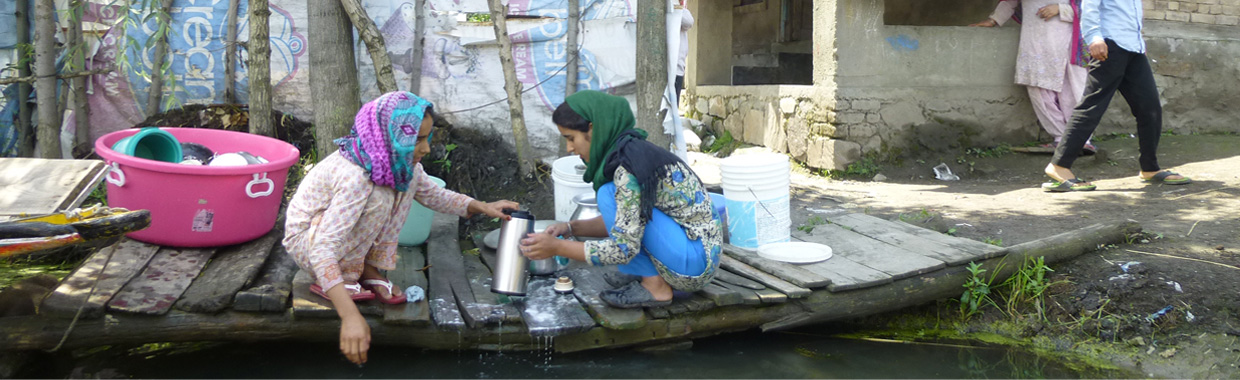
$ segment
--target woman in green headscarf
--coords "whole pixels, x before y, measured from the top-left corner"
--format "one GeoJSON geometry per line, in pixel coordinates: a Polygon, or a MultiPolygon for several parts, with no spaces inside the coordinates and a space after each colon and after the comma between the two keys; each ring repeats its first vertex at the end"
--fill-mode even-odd
{"type": "Polygon", "coordinates": [[[662,306],[670,304],[674,290],[697,291],[709,283],[718,267],[721,248],[721,226],[704,186],[688,165],[672,153],[645,140],[646,132],[634,128],[635,119],[625,98],[594,91],[582,91],[571,96],[554,111],[553,120],[566,141],[569,152],[580,156],[588,166],[582,180],[593,183],[602,217],[552,225],[541,234],[533,234],[522,241],[522,250],[529,259],[542,259],[557,256],[583,261],[592,265],[617,265],[620,273],[607,277],[607,282],[616,288],[602,292],[601,298],[614,307],[629,308],[662,306]],[[556,239],[556,236],[606,237],[584,242],[556,239]]]}

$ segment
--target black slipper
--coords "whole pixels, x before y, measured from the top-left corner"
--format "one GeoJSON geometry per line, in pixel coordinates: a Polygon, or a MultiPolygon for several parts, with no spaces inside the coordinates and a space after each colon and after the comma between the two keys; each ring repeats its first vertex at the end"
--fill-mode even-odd
{"type": "Polygon", "coordinates": [[[600,293],[600,298],[609,305],[613,307],[625,309],[647,307],[658,307],[670,305],[673,301],[656,301],[651,293],[641,286],[640,282],[635,281],[618,288],[604,291],[600,293]]]}
{"type": "Polygon", "coordinates": [[[1096,189],[1096,186],[1092,184],[1086,185],[1081,185],[1087,182],[1077,178],[1073,178],[1062,182],[1054,181],[1042,184],[1042,190],[1049,192],[1064,192],[1087,191],[1092,191],[1096,189]]]}
{"type": "Polygon", "coordinates": [[[602,275],[606,283],[612,288],[619,288],[632,282],[641,280],[642,276],[632,275],[617,271],[612,272],[607,272],[602,275]]]}

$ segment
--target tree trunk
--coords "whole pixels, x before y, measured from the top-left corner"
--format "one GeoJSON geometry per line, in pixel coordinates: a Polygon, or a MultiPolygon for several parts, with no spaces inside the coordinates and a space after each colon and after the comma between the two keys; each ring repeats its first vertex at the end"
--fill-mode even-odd
{"type": "Polygon", "coordinates": [[[35,65],[37,100],[39,118],[37,136],[37,142],[41,158],[61,158],[59,134],[60,117],[56,114],[58,110],[56,92],[57,82],[55,64],[57,53],[55,47],[55,21],[53,16],[55,12],[53,0],[37,0],[35,7],[35,22],[36,26],[35,41],[35,65]]]}
{"type": "Polygon", "coordinates": [[[270,76],[270,47],[268,18],[271,13],[269,7],[268,0],[248,0],[250,38],[247,46],[249,61],[248,73],[249,85],[249,133],[272,137],[276,136],[271,117],[272,112],[271,95],[272,91],[270,76]]]}
{"type": "Polygon", "coordinates": [[[528,135],[523,116],[523,105],[521,95],[521,85],[517,79],[513,57],[512,44],[506,28],[506,19],[507,7],[502,4],[500,0],[488,0],[492,21],[497,39],[500,45],[499,53],[505,79],[505,88],[507,93],[515,145],[520,171],[523,177],[532,174],[534,170],[531,151],[528,141],[528,135]]]}
{"type": "Polygon", "coordinates": [[[317,158],[321,160],[338,148],[332,141],[348,134],[356,114],[361,107],[354,51],[352,26],[339,1],[306,0],[308,11],[308,29],[310,69],[310,83],[313,105],[317,158]]]}
{"type": "MultiPolygon", "coordinates": [[[[18,88],[18,140],[18,155],[22,157],[32,157],[34,153],[35,132],[31,124],[31,118],[32,110],[28,102],[32,89],[30,83],[19,83],[18,88]]],[[[28,1],[16,1],[17,37],[17,43],[29,45],[31,42],[29,17],[30,13],[28,1]]],[[[19,57],[18,66],[18,77],[24,77],[31,76],[30,62],[23,57],[19,57]]]]}
{"type": "MultiPolygon", "coordinates": [[[[91,143],[89,125],[90,108],[86,90],[88,77],[83,76],[71,79],[73,91],[75,123],[75,151],[79,148],[83,148],[89,152],[91,143]]],[[[85,11],[86,2],[82,0],[73,0],[70,5],[75,19],[70,28],[69,45],[79,51],[73,55],[72,65],[75,70],[85,70],[86,54],[86,45],[84,41],[82,27],[82,17],[85,11]]]]}
{"type": "MultiPolygon", "coordinates": [[[[566,80],[565,97],[573,95],[577,90],[578,86],[579,59],[580,9],[579,0],[568,0],[568,21],[566,43],[566,80]]],[[[559,143],[558,156],[565,156],[567,153],[565,139],[557,139],[559,143]]]]}
{"type": "Polygon", "coordinates": [[[667,0],[638,0],[637,31],[637,64],[636,71],[637,93],[637,126],[648,132],[648,141],[665,149],[670,147],[671,138],[664,133],[663,121],[659,116],[663,97],[668,81],[667,23],[667,0]]]}
{"type": "Polygon", "coordinates": [[[240,0],[229,0],[227,20],[226,19],[227,31],[224,61],[225,67],[225,88],[224,99],[225,103],[232,104],[237,103],[236,94],[236,69],[238,29],[238,12],[240,0]]]}
{"type": "Polygon", "coordinates": [[[360,38],[365,43],[375,69],[375,73],[377,84],[381,93],[386,93],[398,90],[394,77],[393,68],[383,36],[373,21],[366,13],[359,0],[339,0],[357,31],[360,38]]]}
{"type": "MultiPolygon", "coordinates": [[[[146,105],[146,110],[147,116],[154,115],[160,113],[163,93],[163,83],[165,74],[163,68],[168,56],[168,35],[158,33],[152,36],[156,40],[151,71],[151,83],[148,93],[148,97],[146,105]]],[[[170,23],[170,13],[173,0],[161,0],[160,14],[156,15],[161,25],[170,23]]]]}
{"type": "Polygon", "coordinates": [[[410,74],[410,78],[409,91],[420,95],[420,88],[422,73],[422,64],[424,57],[425,27],[425,14],[426,0],[415,0],[415,18],[414,33],[415,37],[411,61],[412,67],[410,74]]]}

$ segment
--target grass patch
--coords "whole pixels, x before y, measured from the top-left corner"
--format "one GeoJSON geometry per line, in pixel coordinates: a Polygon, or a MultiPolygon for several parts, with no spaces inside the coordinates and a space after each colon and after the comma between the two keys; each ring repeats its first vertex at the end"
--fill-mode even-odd
{"type": "Polygon", "coordinates": [[[968,148],[965,150],[965,154],[971,156],[981,158],[992,158],[1001,157],[1012,153],[1011,147],[1005,143],[998,146],[987,148],[968,148]]]}
{"type": "Polygon", "coordinates": [[[827,224],[827,222],[819,216],[815,216],[811,218],[805,223],[797,227],[798,231],[799,230],[806,233],[812,233],[812,232],[816,226],[827,224]]]}
{"type": "Polygon", "coordinates": [[[1000,238],[990,237],[986,237],[988,238],[984,238],[983,242],[987,244],[993,245],[998,247],[1002,247],[1003,245],[1003,240],[1000,238]]]}

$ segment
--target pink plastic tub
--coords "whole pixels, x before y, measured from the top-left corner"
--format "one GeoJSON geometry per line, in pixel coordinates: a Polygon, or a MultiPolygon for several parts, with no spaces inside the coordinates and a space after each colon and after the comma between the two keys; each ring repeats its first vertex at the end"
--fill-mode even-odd
{"type": "Polygon", "coordinates": [[[225,167],[191,166],[150,160],[122,154],[109,148],[119,140],[137,133],[140,129],[128,129],[103,135],[95,143],[95,150],[111,167],[106,179],[108,183],[107,194],[109,206],[150,210],[152,220],[150,228],[128,234],[133,239],[160,245],[184,247],[205,247],[231,245],[252,240],[269,232],[274,226],[281,202],[289,168],[297,162],[300,153],[295,147],[283,141],[258,135],[220,130],[189,128],[160,128],[174,135],[180,142],[200,143],[218,153],[245,151],[267,159],[268,163],[243,166],[225,167]]]}

